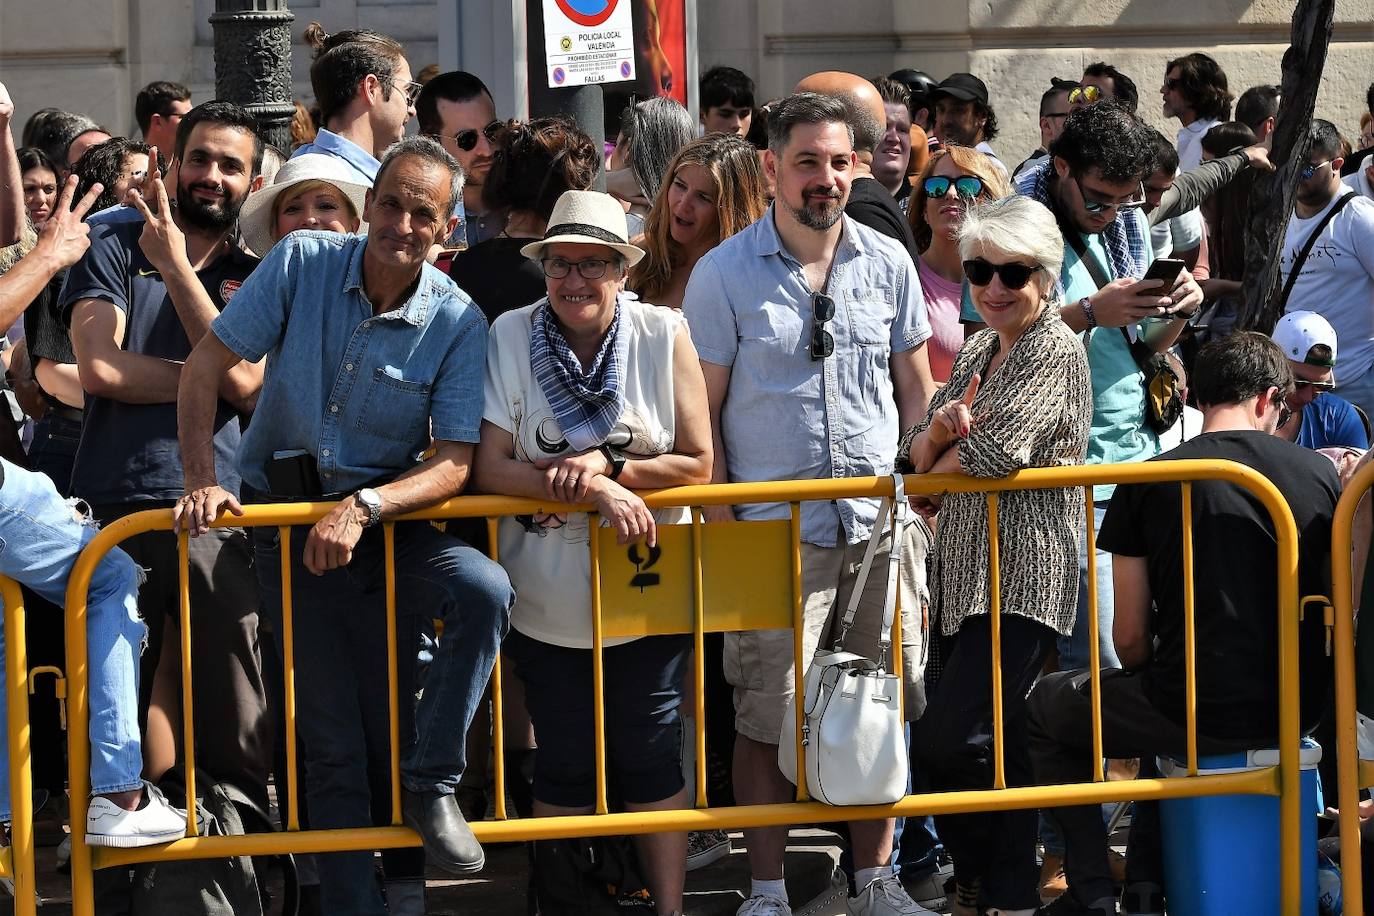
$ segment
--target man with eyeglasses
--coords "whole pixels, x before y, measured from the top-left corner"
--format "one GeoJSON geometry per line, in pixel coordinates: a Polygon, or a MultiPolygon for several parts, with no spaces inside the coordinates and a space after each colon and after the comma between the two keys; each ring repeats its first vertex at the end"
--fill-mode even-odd
{"type": "Polygon", "coordinates": [[[492,164],[494,143],[503,125],[497,116],[493,99],[488,89],[479,77],[464,71],[441,73],[428,82],[415,103],[420,132],[437,140],[462,166],[465,178],[458,228],[446,242],[445,247],[471,247],[501,233],[504,228],[505,211],[487,212],[482,203],[482,189],[492,164]]]}
{"type": "Polygon", "coordinates": [[[1335,386],[1334,368],[1337,356],[1337,337],[1329,322],[1317,313],[1310,311],[1293,311],[1283,316],[1276,325],[1271,336],[1288,359],[1295,378],[1295,389],[1286,399],[1293,416],[1276,431],[1282,438],[1308,448],[1347,447],[1365,449],[1369,447],[1368,420],[1348,401],[1333,393],[1335,386]]]}
{"type": "Polygon", "coordinates": [[[1103,98],[1114,99],[1119,105],[1132,113],[1136,113],[1138,105],[1138,91],[1133,80],[1114,66],[1103,61],[1097,61],[1085,67],[1078,86],[1070,95],[1069,103],[1073,107],[1094,103],[1103,98]]]}
{"type": "MultiPolygon", "coordinates": [[[[1073,110],[1060,137],[1050,146],[1051,161],[1024,174],[1017,184],[1018,191],[1049,206],[1059,220],[1065,243],[1065,256],[1059,279],[1064,303],[1060,315],[1072,329],[1084,335],[1092,376],[1095,401],[1086,463],[1099,464],[1148,459],[1159,451],[1158,437],[1147,423],[1143,372],[1136,359],[1147,328],[1151,331],[1145,346],[1160,353],[1174,344],[1187,321],[1201,307],[1202,292],[1190,274],[1184,270],[1171,288],[1163,289],[1160,281],[1139,281],[1153,259],[1143,180],[1155,165],[1154,130],[1114,102],[1105,100],[1073,110]]],[[[1061,666],[1068,668],[1087,666],[1090,657],[1086,543],[1080,562],[1080,607],[1073,636],[1060,640],[1061,666]]],[[[1100,660],[1105,667],[1118,665],[1112,642],[1111,556],[1098,550],[1096,568],[1100,660]]],[[[1114,487],[1095,486],[1097,523],[1102,521],[1114,487]]]]}
{"type": "Polygon", "coordinates": [[[385,151],[404,136],[405,126],[414,114],[414,104],[422,86],[414,80],[400,44],[393,38],[368,29],[347,30],[330,35],[317,23],[310,23],[305,38],[317,51],[311,66],[311,82],[323,124],[314,141],[296,148],[291,157],[317,152],[338,157],[351,167],[359,183],[372,186],[385,151]]]}
{"type": "MultiPolygon", "coordinates": [[[[1278,603],[1274,522],[1251,493],[1228,481],[1196,481],[1191,485],[1196,662],[1195,672],[1197,753],[1211,755],[1273,747],[1278,738],[1278,634],[1274,624],[1278,603]]],[[[1183,762],[1187,754],[1187,605],[1184,591],[1182,487],[1175,481],[1119,486],[1100,529],[1099,543],[1111,552],[1115,570],[1116,644],[1123,667],[1100,672],[1101,751],[1106,757],[1151,760],[1161,754],[1183,762]]],[[[1248,466],[1272,481],[1293,513],[1298,535],[1298,595],[1330,594],[1331,525],[1341,484],[1330,460],[1274,436],[1294,390],[1291,362],[1274,342],[1257,332],[1240,332],[1203,347],[1195,363],[1191,389],[1203,412],[1203,432],[1158,459],[1229,460],[1248,466]]],[[[1028,697],[1030,749],[1037,782],[1044,784],[1087,782],[1093,778],[1092,694],[1089,670],[1062,670],[1042,678],[1028,697]]],[[[1066,842],[1068,892],[1040,911],[1045,916],[1114,916],[1118,912],[1101,806],[1094,804],[1049,809],[1066,842]]],[[[1165,901],[1158,803],[1137,801],[1128,841],[1122,913],[1139,916],[1185,911],[1185,901],[1165,901]]],[[[1308,612],[1299,624],[1300,720],[1304,731],[1313,727],[1322,713],[1330,675],[1322,615],[1308,612]]]]}
{"type": "MultiPolygon", "coordinates": [[[[849,107],[835,97],[806,92],[786,98],[771,108],[765,166],[776,187],[776,200],[762,218],[703,256],[689,278],[683,307],[705,374],[715,450],[713,482],[824,479],[892,473],[899,433],[923,417],[934,389],[925,348],[931,331],[916,269],[904,247],[844,214],[856,161],[849,107]]],[[[725,669],[735,688],[737,736],[734,763],[734,795],[741,804],[787,802],[795,791],[778,767],[778,743],[793,682],[793,636],[789,629],[726,634],[725,669]]],[[[878,518],[878,499],[841,499],[801,505],[801,554],[805,625],[802,658],[810,658],[819,642],[833,640],[835,623],[857,581],[857,570],[878,518]]],[[[907,896],[891,867],[894,818],[850,823],[857,896],[848,912],[868,916],[928,913],[907,896]]],[[[786,827],[746,829],[752,884],[738,916],[791,916],[783,874],[786,827]]],[[[885,592],[882,573],[869,578],[846,649],[875,659],[885,592]]],[[[906,714],[914,719],[925,706],[919,670],[919,621],[902,625],[906,714]]],[[[924,576],[923,544],[908,542],[902,556],[901,605],[905,612],[921,607],[924,576]]],[[[786,504],[708,508],[711,521],[789,518],[786,504]]],[[[925,533],[909,527],[912,539],[925,533]]]]}
{"type": "Polygon", "coordinates": [[[1048,148],[1061,133],[1069,113],[1069,98],[1072,92],[1081,88],[1072,81],[1051,77],[1051,87],[1042,94],[1039,111],[1039,122],[1041,145],[1029,157],[1016,167],[1012,175],[1018,179],[1025,171],[1041,164],[1049,159],[1048,148]]]}
{"type": "Polygon", "coordinates": [[[155,81],[145,86],[138,94],[135,101],[135,117],[146,144],[162,151],[174,150],[178,123],[191,109],[191,91],[184,84],[168,81],[155,81]]]}
{"type": "Polygon", "coordinates": [[[1229,118],[1233,96],[1229,91],[1227,76],[1216,60],[1204,53],[1194,52],[1168,62],[1164,81],[1160,91],[1162,98],[1162,113],[1165,118],[1177,118],[1182,125],[1177,134],[1177,146],[1182,171],[1195,169],[1201,161],[1203,136],[1215,125],[1229,118]]]}
{"type": "Polygon", "coordinates": [[[1343,184],[1340,175],[1342,160],[1339,132],[1331,122],[1314,118],[1310,128],[1310,147],[1306,164],[1299,169],[1295,208],[1287,227],[1280,255],[1281,282],[1286,289],[1297,262],[1297,273],[1283,307],[1286,312],[1308,310],[1320,314],[1332,325],[1341,345],[1342,362],[1337,391],[1369,416],[1374,410],[1374,203],[1343,184]],[[1301,257],[1310,239],[1312,243],[1305,258],[1301,257]]]}

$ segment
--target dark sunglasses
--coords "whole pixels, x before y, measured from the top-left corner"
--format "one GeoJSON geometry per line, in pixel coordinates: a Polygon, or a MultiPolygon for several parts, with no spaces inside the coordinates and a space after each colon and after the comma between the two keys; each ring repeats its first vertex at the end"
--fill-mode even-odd
{"type": "Polygon", "coordinates": [[[1073,179],[1078,188],[1085,209],[1088,213],[1096,215],[1111,210],[1119,212],[1141,208],[1146,203],[1143,181],[1140,185],[1138,198],[1118,203],[1107,203],[1089,199],[1080,179],[1075,175],[1073,179]]]}
{"type": "Polygon", "coordinates": [[[1318,163],[1307,163],[1301,168],[1299,173],[1301,182],[1309,180],[1321,169],[1331,161],[1329,160],[1318,163]]]}
{"type": "Polygon", "coordinates": [[[1275,429],[1282,429],[1292,419],[1293,412],[1281,395],[1277,395],[1272,401],[1279,409],[1279,418],[1275,429]]]}
{"type": "MultiPolygon", "coordinates": [[[[460,150],[470,152],[476,147],[479,137],[479,131],[471,128],[459,131],[451,136],[453,140],[460,150]]],[[[494,120],[481,129],[480,135],[485,137],[488,141],[494,143],[499,136],[504,126],[500,120],[494,120]]]]}
{"type": "Polygon", "coordinates": [[[975,176],[963,175],[953,179],[941,176],[926,178],[923,187],[928,198],[936,199],[945,197],[952,185],[955,189],[958,197],[968,200],[976,199],[984,192],[985,188],[983,181],[975,176]]]}
{"type": "Polygon", "coordinates": [[[1324,381],[1311,381],[1299,379],[1295,381],[1295,389],[1311,388],[1316,391],[1321,392],[1325,392],[1334,391],[1335,387],[1334,382],[1324,381]]]}
{"type": "Polygon", "coordinates": [[[1166,78],[1164,79],[1163,86],[1164,90],[1171,91],[1178,89],[1182,85],[1182,80],[1178,78],[1166,78]]]}
{"type": "Polygon", "coordinates": [[[1068,101],[1072,104],[1094,103],[1101,98],[1101,90],[1095,85],[1077,87],[1070,91],[1068,101]]]}
{"type": "Polygon", "coordinates": [[[970,284],[982,287],[990,284],[994,275],[998,276],[1006,288],[1016,290],[1024,288],[1036,272],[1043,269],[1038,265],[1032,266],[1014,262],[996,264],[980,258],[963,261],[964,272],[970,284]]]}
{"type": "Polygon", "coordinates": [[[834,353],[834,338],[823,326],[835,317],[835,304],[833,299],[827,295],[816,293],[813,297],[813,327],[810,345],[810,355],[813,360],[823,360],[834,353]]]}

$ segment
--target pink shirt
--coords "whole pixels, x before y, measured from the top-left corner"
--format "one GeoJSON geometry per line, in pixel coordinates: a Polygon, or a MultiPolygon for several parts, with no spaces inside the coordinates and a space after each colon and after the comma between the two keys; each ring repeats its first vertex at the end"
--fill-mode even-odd
{"type": "Polygon", "coordinates": [[[949,281],[940,276],[927,266],[923,259],[918,259],[917,266],[927,308],[929,320],[933,333],[928,342],[927,352],[933,377],[937,383],[944,383],[949,377],[954,360],[964,342],[964,331],[959,319],[962,291],[961,283],[949,281]]]}

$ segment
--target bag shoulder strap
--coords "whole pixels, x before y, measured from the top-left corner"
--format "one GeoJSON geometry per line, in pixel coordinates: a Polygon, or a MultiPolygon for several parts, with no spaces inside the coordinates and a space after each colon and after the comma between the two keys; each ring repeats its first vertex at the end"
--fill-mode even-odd
{"type": "Polygon", "coordinates": [[[908,504],[905,496],[903,475],[893,473],[894,497],[883,499],[862,563],[851,592],[847,608],[841,623],[841,629],[834,645],[834,651],[841,651],[847,634],[854,623],[859,605],[876,553],[877,547],[883,535],[887,516],[892,515],[892,536],[888,553],[888,575],[882,622],[878,639],[881,657],[877,660],[879,670],[885,670],[891,641],[891,631],[895,617],[895,608],[903,534],[907,519],[908,504]]]}
{"type": "Polygon", "coordinates": [[[1327,212],[1311,233],[1294,261],[1281,293],[1277,311],[1281,315],[1285,312],[1286,306],[1299,274],[1318,238],[1336,215],[1353,199],[1359,195],[1357,191],[1352,190],[1342,196],[1327,212]]]}

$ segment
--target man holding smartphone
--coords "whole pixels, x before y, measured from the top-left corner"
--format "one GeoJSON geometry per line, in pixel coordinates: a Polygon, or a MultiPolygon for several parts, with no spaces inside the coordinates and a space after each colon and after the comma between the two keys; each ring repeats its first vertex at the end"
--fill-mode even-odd
{"type": "MultiPolygon", "coordinates": [[[[454,229],[461,167],[434,139],[402,139],[388,152],[366,197],[367,238],[301,229],[277,244],[185,362],[178,405],[186,491],[175,509],[178,526],[202,536],[222,510],[242,514],[238,501],[218,485],[210,442],[216,380],[241,360],[267,359],[258,410],[238,452],[237,467],[248,495],[274,502],[319,498],[339,501],[317,524],[293,529],[290,541],[298,707],[312,829],[369,826],[386,801],[369,797],[368,772],[389,770],[385,544],[383,523],[459,495],[467,484],[482,411],[487,325],[481,313],[452,282],[424,261],[431,245],[454,229]]],[[[509,622],[514,595],[505,572],[480,552],[424,522],[399,522],[393,528],[404,823],[420,832],[430,862],[456,875],[480,870],[485,856],[453,798],[465,764],[465,738],[509,622]],[[443,633],[426,673],[422,698],[415,704],[416,645],[431,618],[444,619],[443,633]]],[[[373,876],[370,851],[319,855],[323,912],[381,915],[387,912],[373,876]]],[[[282,614],[282,546],[273,526],[253,528],[259,585],[267,613],[282,614]]]]}
{"type": "MultiPolygon", "coordinates": [[[[1060,277],[1063,321],[1084,337],[1092,374],[1094,410],[1086,463],[1093,464],[1145,460],[1159,452],[1158,438],[1146,421],[1144,377],[1131,348],[1142,333],[1142,321],[1164,319],[1146,338],[1149,348],[1161,353],[1175,343],[1186,322],[1200,307],[1203,293],[1187,271],[1170,270],[1173,280],[1143,279],[1153,258],[1142,182],[1155,168],[1154,131],[1140,119],[1112,101],[1077,108],[1066,120],[1064,131],[1050,147],[1051,161],[1022,175],[1017,191],[1045,203],[1056,215],[1064,232],[1065,258],[1060,277]]],[[[1118,665],[1112,642],[1112,576],[1110,555],[1098,550],[1096,566],[1100,662],[1111,668],[1118,665]]],[[[1086,551],[1083,558],[1079,617],[1073,636],[1060,642],[1060,666],[1064,669],[1086,666],[1089,662],[1086,551]]],[[[1096,522],[1100,524],[1114,487],[1095,487],[1096,522]]]]}

